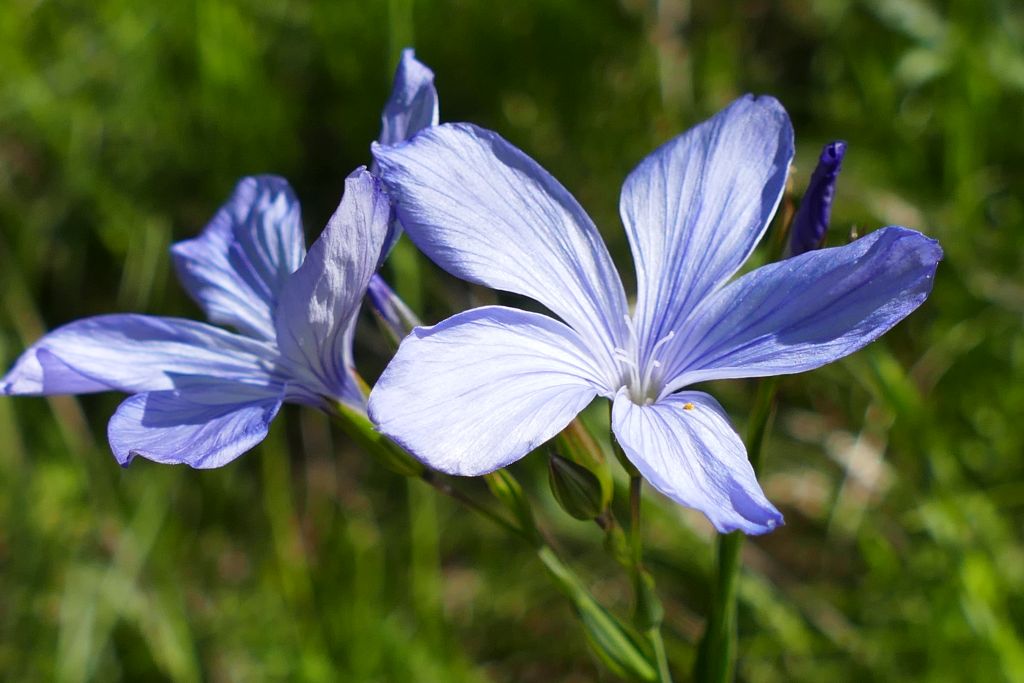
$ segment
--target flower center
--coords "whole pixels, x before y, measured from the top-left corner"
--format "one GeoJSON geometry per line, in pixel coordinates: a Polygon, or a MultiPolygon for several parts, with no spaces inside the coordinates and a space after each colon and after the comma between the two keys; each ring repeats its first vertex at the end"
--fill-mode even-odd
{"type": "Polygon", "coordinates": [[[648,360],[644,367],[640,367],[640,340],[633,320],[628,315],[624,316],[629,335],[626,348],[617,347],[613,349],[614,358],[623,366],[624,371],[621,381],[629,390],[631,399],[638,405],[650,405],[656,400],[660,391],[662,378],[661,374],[662,364],[656,357],[657,352],[675,336],[675,332],[671,331],[655,343],[648,354],[648,360]]]}

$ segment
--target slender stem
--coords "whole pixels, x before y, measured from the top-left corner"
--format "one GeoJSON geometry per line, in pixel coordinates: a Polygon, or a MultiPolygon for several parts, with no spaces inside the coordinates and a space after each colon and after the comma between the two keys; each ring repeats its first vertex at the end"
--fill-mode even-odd
{"type": "MultiPolygon", "coordinates": [[[[514,515],[514,521],[464,491],[448,476],[425,467],[401,448],[378,433],[365,415],[339,404],[328,409],[328,413],[337,420],[353,440],[391,469],[404,476],[420,478],[439,492],[455,500],[520,538],[533,548],[560,590],[571,602],[595,652],[613,671],[624,677],[670,683],[670,679],[663,676],[656,678],[657,672],[628,629],[596,601],[578,575],[563,563],[536,524],[521,487],[511,474],[504,470],[498,472],[501,476],[488,476],[488,485],[496,499],[514,515]]],[[[656,606],[654,610],[647,609],[644,613],[658,615],[656,619],[646,621],[644,627],[660,623],[660,607],[655,598],[644,603],[656,606]]],[[[635,520],[638,526],[639,506],[639,485],[636,485],[635,520]]],[[[624,562],[629,566],[637,566],[631,558],[624,562]]],[[[654,649],[663,648],[659,643],[654,643],[654,649]]]]}
{"type": "Polygon", "coordinates": [[[636,620],[650,644],[655,656],[658,683],[672,683],[672,676],[670,671],[661,630],[662,608],[655,592],[653,579],[643,565],[641,522],[641,504],[643,479],[635,469],[630,471],[630,562],[629,569],[633,583],[636,606],[636,620]]]}
{"type": "MultiPolygon", "coordinates": [[[[717,563],[717,574],[714,585],[714,593],[705,633],[701,641],[695,669],[695,679],[700,683],[726,683],[733,679],[736,653],[736,603],[740,558],[744,536],[740,531],[718,536],[717,563]]],[[[774,410],[777,385],[775,378],[767,378],[759,382],[753,410],[750,419],[746,445],[750,461],[755,474],[760,474],[763,458],[763,446],[774,410]]]]}
{"type": "Polygon", "coordinates": [[[630,544],[632,555],[633,565],[636,570],[642,565],[642,540],[640,526],[640,509],[642,493],[642,479],[638,473],[630,475],[630,544]]]}
{"type": "Polygon", "coordinates": [[[648,629],[645,634],[651,644],[654,651],[656,665],[658,673],[658,681],[661,683],[672,683],[672,677],[662,636],[660,625],[648,629]]]}
{"type": "Polygon", "coordinates": [[[426,469],[419,477],[439,492],[455,500],[490,520],[516,536],[530,540],[524,532],[497,513],[456,487],[441,474],[433,470],[426,469]]]}

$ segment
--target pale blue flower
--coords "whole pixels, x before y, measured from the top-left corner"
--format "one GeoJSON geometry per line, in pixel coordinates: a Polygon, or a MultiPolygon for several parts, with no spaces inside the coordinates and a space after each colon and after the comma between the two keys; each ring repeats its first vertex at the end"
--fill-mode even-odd
{"type": "MultiPolygon", "coordinates": [[[[399,234],[388,199],[374,176],[362,168],[348,177],[342,203],[307,255],[297,199],[285,180],[274,176],[246,177],[200,236],[171,247],[180,280],[212,322],[236,328],[238,334],[189,320],[128,314],[92,317],[60,327],[29,348],[0,382],[0,393],[28,395],[76,394],[112,390],[136,394],[123,402],[109,423],[108,437],[117,460],[126,465],[135,455],[166,463],[185,463],[202,469],[224,465],[263,440],[283,401],[327,409],[336,401],[364,410],[365,400],[352,361],[352,340],[360,304],[373,277],[377,293],[388,287],[374,272],[399,234]]],[[[417,61],[411,48],[403,52],[383,115],[380,142],[391,145],[438,121],[432,71],[417,61]]],[[[391,309],[405,308],[395,296],[391,309]]]]}
{"type": "Polygon", "coordinates": [[[941,251],[936,242],[904,227],[883,228],[845,247],[809,252],[732,279],[761,238],[780,200],[793,152],[793,134],[787,114],[775,99],[747,97],[653,152],[626,179],[619,206],[634,256],[639,290],[635,312],[630,314],[620,277],[593,223],[573,197],[534,161],[494,133],[465,124],[448,124],[426,129],[406,144],[373,149],[403,226],[419,248],[446,270],[469,281],[533,298],[560,318],[499,306],[474,309],[409,334],[371,394],[368,413],[382,431],[428,465],[452,474],[478,475],[506,466],[555,435],[598,395],[613,400],[612,429],[629,459],[656,488],[676,501],[703,511],[718,530],[764,533],[783,521],[760,489],[739,438],[716,399],[690,386],[704,380],[788,374],[817,368],[867,345],[920,305],[928,295],[941,251]]]}
{"type": "Polygon", "coordinates": [[[135,455],[163,463],[185,463],[201,469],[222,466],[262,441],[283,401],[325,408],[338,401],[362,409],[365,403],[353,367],[351,341],[361,301],[378,263],[389,226],[391,206],[377,179],[363,168],[348,177],[340,205],[307,255],[296,198],[285,180],[274,176],[246,177],[199,237],[173,245],[172,252],[180,280],[211,321],[236,328],[238,334],[192,320],[131,314],[105,315],[76,321],[52,331],[26,350],[0,384],[0,393],[12,395],[77,394],[113,390],[135,394],[122,403],[109,422],[108,437],[116,459],[126,465],[135,455]]]}

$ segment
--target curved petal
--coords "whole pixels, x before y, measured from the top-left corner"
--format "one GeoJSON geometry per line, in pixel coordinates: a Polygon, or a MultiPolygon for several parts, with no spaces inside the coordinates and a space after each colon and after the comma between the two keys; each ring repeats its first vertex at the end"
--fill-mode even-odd
{"type": "Polygon", "coordinates": [[[92,317],[70,323],[49,333],[24,352],[7,375],[0,382],[0,393],[28,395],[74,394],[113,390],[130,393],[174,388],[180,376],[214,377],[253,382],[269,382],[274,351],[267,344],[195,321],[133,314],[119,314],[92,317]]]}
{"type": "Polygon", "coordinates": [[[396,200],[399,219],[417,246],[439,265],[458,277],[480,284],[528,296],[544,304],[596,346],[607,346],[605,363],[612,367],[611,348],[622,345],[626,304],[622,284],[608,252],[592,221],[569,193],[537,163],[495,133],[467,124],[444,124],[425,130],[405,144],[388,148],[374,145],[374,154],[381,167],[387,187],[396,200]]]}
{"type": "Polygon", "coordinates": [[[434,84],[434,72],[416,58],[414,49],[406,48],[402,53],[394,78],[392,90],[382,114],[382,127],[378,142],[383,145],[391,145],[404,141],[422,129],[438,124],[439,116],[438,96],[434,84]]]}
{"type": "Polygon", "coordinates": [[[638,282],[637,316],[644,354],[640,364],[647,364],[653,345],[674,331],[677,335],[687,314],[744,263],[764,232],[781,198],[793,152],[793,131],[786,112],[774,98],[747,96],[740,98],[718,114],[658,148],[627,176],[620,199],[620,212],[633,250],[638,282]]]}
{"type": "Polygon", "coordinates": [[[299,267],[306,252],[298,202],[286,180],[275,176],[246,177],[238,183],[231,197],[197,238],[176,243],[171,249],[178,275],[183,285],[204,311],[211,322],[233,326],[242,333],[264,339],[274,339],[272,315],[278,294],[290,274],[299,267]]]}
{"type": "Polygon", "coordinates": [[[421,325],[416,315],[392,289],[379,274],[375,274],[370,280],[367,291],[367,298],[370,308],[396,345],[414,328],[421,325]]]}
{"type": "Polygon", "coordinates": [[[727,415],[715,399],[701,392],[682,392],[662,399],[651,405],[640,406],[632,402],[625,389],[616,396],[613,406],[612,425],[615,436],[628,458],[655,488],[676,502],[702,511],[720,533],[738,530],[748,534],[761,534],[772,530],[783,522],[782,516],[763,494],[747,457],[744,445],[730,424],[727,415]]]}
{"type": "MultiPolygon", "coordinates": [[[[406,48],[402,52],[395,74],[391,94],[382,113],[382,127],[378,142],[386,146],[403,142],[424,128],[437,125],[439,120],[438,96],[434,84],[434,72],[416,59],[414,49],[406,48]]],[[[381,262],[385,258],[400,237],[402,226],[398,219],[393,216],[382,251],[381,262]]],[[[370,170],[376,174],[379,170],[374,162],[370,170]]]]}
{"type": "Polygon", "coordinates": [[[702,304],[684,326],[688,333],[681,342],[682,352],[666,366],[666,377],[673,377],[664,392],[703,380],[788,374],[810,370],[848,355],[872,342],[917,308],[928,297],[942,252],[937,242],[915,231],[892,226],[874,232],[846,246],[809,252],[754,270],[722,289],[702,304]]]}
{"type": "Polygon", "coordinates": [[[494,306],[470,310],[452,317],[432,327],[415,329],[404,341],[371,393],[368,413],[380,430],[429,466],[451,474],[476,476],[490,472],[521,458],[564,428],[598,393],[608,393],[597,380],[594,364],[576,332],[549,316],[494,306]]]}
{"type": "Polygon", "coordinates": [[[269,425],[281,406],[282,400],[272,387],[237,386],[217,384],[189,388],[184,390],[160,391],[138,394],[125,400],[112,417],[108,425],[108,439],[118,463],[127,466],[135,456],[166,464],[186,464],[192,467],[205,469],[223,466],[260,443],[267,436],[269,425]]]}
{"type": "Polygon", "coordinates": [[[362,406],[364,402],[352,376],[351,336],[361,302],[377,264],[388,227],[390,204],[379,183],[365,168],[360,168],[346,179],[344,197],[323,233],[311,248],[303,264],[285,284],[275,316],[278,343],[282,354],[289,362],[297,380],[312,391],[362,406]]]}

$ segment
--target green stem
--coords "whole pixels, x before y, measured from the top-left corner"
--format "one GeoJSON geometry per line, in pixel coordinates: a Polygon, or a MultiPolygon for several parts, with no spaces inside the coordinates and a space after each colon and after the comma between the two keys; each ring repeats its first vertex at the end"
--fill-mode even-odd
{"type": "MultiPolygon", "coordinates": [[[[620,677],[662,683],[670,683],[670,678],[660,677],[638,643],[639,636],[599,604],[590,593],[585,584],[558,556],[535,523],[532,512],[520,486],[511,473],[504,469],[487,476],[487,483],[496,499],[513,514],[515,522],[462,490],[451,477],[424,467],[398,446],[377,432],[364,414],[339,404],[329,411],[354,441],[388,467],[404,476],[420,478],[439,492],[453,499],[520,538],[533,547],[542,563],[560,590],[570,601],[594,650],[610,669],[620,677]]],[[[634,522],[639,523],[639,489],[637,485],[634,522]]],[[[660,614],[660,605],[655,602],[656,611],[647,613],[660,614]]],[[[644,626],[660,622],[660,615],[657,622],[651,621],[644,626]]],[[[660,643],[654,643],[654,650],[658,650],[660,643]]]]}
{"type": "Polygon", "coordinates": [[[642,492],[642,479],[639,473],[631,473],[630,480],[630,543],[634,573],[642,566],[642,540],[640,528],[640,508],[642,492]]]}
{"type": "Polygon", "coordinates": [[[648,629],[645,634],[654,651],[655,659],[658,675],[658,681],[662,683],[672,683],[672,677],[662,636],[660,625],[648,629]]]}
{"type": "MultiPolygon", "coordinates": [[[[695,670],[695,680],[701,683],[726,683],[733,679],[736,653],[736,603],[740,558],[744,537],[739,531],[718,536],[717,567],[713,598],[705,632],[700,644],[695,670]]],[[[755,474],[760,474],[763,458],[763,447],[774,410],[777,385],[775,378],[760,380],[754,406],[750,419],[746,443],[749,458],[755,474]]]]}
{"type": "Polygon", "coordinates": [[[439,492],[453,499],[486,518],[513,534],[528,541],[532,540],[528,534],[485,505],[455,486],[442,474],[434,470],[426,469],[421,473],[420,478],[439,492]]]}
{"type": "MultiPolygon", "coordinates": [[[[658,683],[673,683],[661,630],[663,615],[663,609],[656,592],[653,578],[643,565],[643,553],[641,523],[642,477],[634,467],[630,466],[626,469],[630,477],[629,487],[630,495],[629,505],[630,517],[630,551],[628,567],[634,587],[635,605],[635,621],[649,643],[654,654],[658,683]]],[[[629,462],[612,434],[612,441],[620,461],[629,462]]]]}

